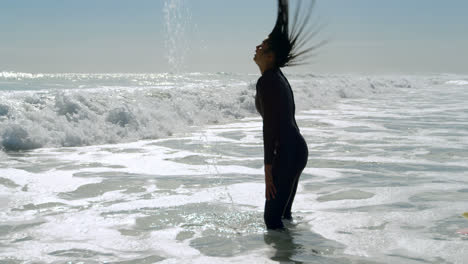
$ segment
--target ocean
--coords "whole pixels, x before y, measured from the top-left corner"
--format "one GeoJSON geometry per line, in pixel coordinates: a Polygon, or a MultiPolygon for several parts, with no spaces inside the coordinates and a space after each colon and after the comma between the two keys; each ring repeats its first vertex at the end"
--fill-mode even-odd
{"type": "Polygon", "coordinates": [[[287,74],[295,94],[297,122],[308,144],[309,161],[301,177],[293,209],[294,222],[287,223],[287,231],[266,231],[263,221],[264,196],[262,123],[254,104],[255,84],[259,74],[206,73],[162,74],[37,74],[0,71],[0,263],[304,263],[466,263],[468,258],[468,236],[459,231],[468,228],[468,220],[461,215],[468,210],[468,76],[448,74],[420,75],[287,74]]]}

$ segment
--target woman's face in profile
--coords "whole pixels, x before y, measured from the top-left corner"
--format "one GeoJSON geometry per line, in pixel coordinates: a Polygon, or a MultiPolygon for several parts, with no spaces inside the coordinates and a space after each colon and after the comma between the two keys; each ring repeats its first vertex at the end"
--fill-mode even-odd
{"type": "Polygon", "coordinates": [[[254,62],[255,61],[257,65],[263,64],[264,65],[267,61],[271,55],[271,51],[270,51],[268,42],[268,38],[266,38],[261,44],[256,46],[256,50],[254,58],[254,62]]]}

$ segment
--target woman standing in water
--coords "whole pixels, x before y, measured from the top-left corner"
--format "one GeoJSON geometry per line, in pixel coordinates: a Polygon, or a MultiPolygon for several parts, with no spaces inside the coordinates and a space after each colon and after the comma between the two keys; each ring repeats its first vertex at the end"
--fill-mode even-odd
{"type": "MultiPolygon", "coordinates": [[[[307,163],[308,153],[307,145],[295,121],[295,106],[293,93],[287,79],[283,74],[280,68],[299,64],[305,60],[304,56],[317,47],[317,46],[300,50],[308,40],[302,37],[305,26],[309,19],[310,13],[301,19],[298,7],[290,34],[289,27],[288,0],[278,0],[279,5],[277,22],[273,30],[263,42],[256,47],[256,53],[254,59],[262,74],[257,83],[255,102],[257,110],[261,115],[263,120],[264,161],[265,169],[266,197],[264,219],[268,229],[284,228],[282,219],[292,220],[291,209],[295,196],[299,178],[307,163]]],[[[315,32],[305,35],[309,38],[313,36],[315,32]]]]}

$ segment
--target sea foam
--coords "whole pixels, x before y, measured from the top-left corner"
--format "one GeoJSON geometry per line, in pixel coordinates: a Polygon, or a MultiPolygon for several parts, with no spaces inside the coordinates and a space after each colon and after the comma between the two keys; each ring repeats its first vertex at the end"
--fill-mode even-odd
{"type": "MultiPolygon", "coordinates": [[[[215,74],[57,74],[37,74],[2,72],[0,78],[0,146],[5,150],[25,150],[43,147],[78,146],[126,142],[165,137],[208,124],[220,124],[247,117],[256,115],[254,102],[256,75],[246,75],[219,73],[215,74]]],[[[390,89],[417,86],[419,81],[402,76],[394,77],[372,77],[337,75],[316,76],[312,75],[288,75],[295,94],[295,98],[298,111],[324,107],[341,98],[351,98],[368,96],[384,92],[390,89]]]]}

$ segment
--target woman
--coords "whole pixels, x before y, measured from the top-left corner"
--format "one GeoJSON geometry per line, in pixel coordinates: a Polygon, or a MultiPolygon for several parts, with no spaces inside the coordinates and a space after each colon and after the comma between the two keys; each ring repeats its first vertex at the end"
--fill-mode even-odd
{"type": "Polygon", "coordinates": [[[299,130],[295,120],[295,106],[293,93],[287,79],[279,68],[297,64],[305,58],[302,57],[318,46],[298,51],[306,41],[301,38],[310,13],[306,15],[304,19],[300,19],[297,11],[290,35],[288,21],[288,0],[279,0],[279,8],[278,17],[275,27],[268,37],[261,44],[256,47],[256,53],[254,59],[262,74],[257,83],[257,92],[255,100],[257,111],[262,115],[263,122],[264,160],[265,168],[266,198],[264,219],[268,229],[284,228],[282,219],[292,220],[291,211],[300,175],[307,164],[308,152],[307,145],[299,130]]]}

